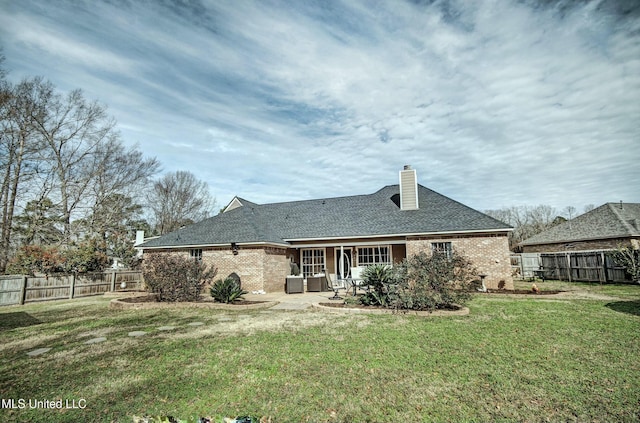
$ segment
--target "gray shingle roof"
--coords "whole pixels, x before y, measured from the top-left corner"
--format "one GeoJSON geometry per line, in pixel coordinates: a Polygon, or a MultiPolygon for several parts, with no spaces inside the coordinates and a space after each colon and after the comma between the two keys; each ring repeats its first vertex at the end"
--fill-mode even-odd
{"type": "Polygon", "coordinates": [[[597,239],[620,238],[636,237],[640,236],[640,203],[607,203],[601,206],[562,224],[553,227],[521,242],[520,245],[525,246],[590,240],[597,239]]]}
{"type": "Polygon", "coordinates": [[[240,198],[242,206],[149,241],[141,246],[145,248],[216,245],[223,245],[233,243],[273,243],[286,245],[291,241],[307,239],[343,238],[394,235],[474,231],[509,231],[511,227],[482,213],[419,185],[419,210],[401,210],[391,198],[399,193],[399,185],[389,185],[372,194],[259,205],[240,198]]]}

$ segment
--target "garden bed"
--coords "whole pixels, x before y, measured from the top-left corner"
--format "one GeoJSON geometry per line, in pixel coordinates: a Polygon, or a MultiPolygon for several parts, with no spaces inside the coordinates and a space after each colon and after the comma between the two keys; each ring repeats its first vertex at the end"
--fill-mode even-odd
{"type": "Polygon", "coordinates": [[[125,289],[125,290],[110,291],[104,292],[103,296],[109,298],[120,298],[127,297],[144,296],[148,295],[148,291],[137,290],[133,289],[129,290],[125,289]]]}
{"type": "Polygon", "coordinates": [[[501,294],[506,295],[522,295],[537,296],[554,295],[562,293],[566,291],[554,290],[541,290],[537,292],[530,290],[521,289],[519,290],[489,290],[486,292],[478,291],[474,293],[485,295],[501,294]]]}
{"type": "Polygon", "coordinates": [[[466,307],[460,307],[453,309],[439,309],[431,312],[429,311],[405,310],[398,310],[374,306],[368,306],[356,304],[346,304],[339,302],[331,302],[329,303],[314,303],[313,308],[317,310],[330,312],[351,313],[378,314],[397,314],[423,316],[461,316],[469,314],[469,309],[466,307]]]}
{"type": "Polygon", "coordinates": [[[145,294],[126,298],[116,298],[110,301],[109,307],[113,309],[138,309],[161,308],[177,308],[181,307],[200,308],[222,309],[229,310],[258,309],[269,308],[279,303],[276,301],[257,301],[241,300],[228,304],[215,302],[211,299],[207,297],[203,297],[201,301],[193,302],[158,302],[155,294],[145,294]]]}

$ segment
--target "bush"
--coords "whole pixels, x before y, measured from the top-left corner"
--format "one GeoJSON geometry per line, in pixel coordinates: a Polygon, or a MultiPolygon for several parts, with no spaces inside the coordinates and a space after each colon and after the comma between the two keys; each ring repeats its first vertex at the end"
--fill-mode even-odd
{"type": "Polygon", "coordinates": [[[624,268],[627,273],[633,282],[640,283],[640,251],[636,250],[631,247],[626,247],[619,245],[616,249],[608,253],[615,263],[624,268]]]}
{"type": "Polygon", "coordinates": [[[103,242],[95,239],[90,239],[66,248],[54,246],[25,245],[19,249],[15,257],[8,266],[8,272],[32,275],[39,273],[47,274],[67,272],[76,272],[81,273],[97,271],[102,271],[112,262],[106,253],[106,247],[103,242]]]}
{"type": "Polygon", "coordinates": [[[397,283],[394,270],[391,266],[383,265],[372,265],[365,268],[362,273],[364,284],[368,286],[369,290],[360,298],[360,302],[364,305],[379,306],[385,307],[392,303],[395,298],[396,287],[397,283]]]}
{"type": "Polygon", "coordinates": [[[89,239],[71,247],[71,248],[64,250],[63,255],[65,259],[64,263],[65,271],[70,272],[77,272],[81,273],[88,272],[100,272],[110,265],[111,260],[107,254],[107,248],[105,242],[95,239],[89,239]]]}
{"type": "Polygon", "coordinates": [[[477,277],[477,272],[468,259],[464,256],[453,251],[451,257],[441,254],[426,255],[425,251],[406,259],[396,268],[398,284],[397,297],[393,306],[398,309],[421,310],[432,311],[436,309],[443,309],[452,308],[458,305],[462,305],[470,299],[473,285],[477,277]]]}
{"type": "Polygon", "coordinates": [[[243,295],[247,294],[248,292],[241,289],[238,281],[233,278],[227,277],[229,278],[217,280],[213,285],[210,290],[211,295],[215,301],[228,304],[237,300],[241,300],[243,295]]]}
{"type": "Polygon", "coordinates": [[[36,245],[25,245],[19,249],[16,255],[7,266],[7,273],[33,275],[40,273],[47,274],[63,272],[66,266],[65,258],[56,247],[48,247],[36,245]]]}
{"type": "Polygon", "coordinates": [[[182,256],[164,253],[157,253],[146,256],[143,265],[143,276],[149,291],[157,295],[158,300],[166,302],[197,301],[200,297],[204,285],[211,282],[217,273],[217,269],[209,268],[200,261],[182,256]]]}

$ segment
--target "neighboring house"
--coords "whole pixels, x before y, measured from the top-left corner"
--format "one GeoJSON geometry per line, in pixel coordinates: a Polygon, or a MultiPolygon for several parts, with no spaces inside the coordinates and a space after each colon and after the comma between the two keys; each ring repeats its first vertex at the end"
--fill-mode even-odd
{"type": "Polygon", "coordinates": [[[521,242],[523,256],[537,256],[545,278],[573,281],[608,282],[630,282],[630,278],[623,268],[613,261],[607,252],[620,247],[640,248],[640,203],[607,203],[584,214],[549,229],[521,242]]]}
{"type": "Polygon", "coordinates": [[[578,251],[611,250],[621,246],[632,246],[636,249],[640,248],[640,203],[607,203],[573,219],[562,223],[523,241],[519,244],[522,248],[524,253],[540,253],[578,251]]]}
{"type": "Polygon", "coordinates": [[[144,255],[164,253],[183,254],[205,262],[218,268],[218,277],[223,278],[233,273],[240,276],[242,287],[247,290],[284,291],[285,278],[290,272],[290,262],[296,262],[305,277],[320,273],[325,269],[335,276],[348,277],[351,267],[364,267],[375,263],[394,264],[421,251],[461,252],[471,259],[480,274],[486,274],[485,284],[491,288],[513,289],[507,236],[512,227],[418,184],[416,171],[407,166],[400,173],[400,184],[385,187],[372,194],[268,204],[256,204],[236,196],[221,214],[141,244],[144,255]]]}

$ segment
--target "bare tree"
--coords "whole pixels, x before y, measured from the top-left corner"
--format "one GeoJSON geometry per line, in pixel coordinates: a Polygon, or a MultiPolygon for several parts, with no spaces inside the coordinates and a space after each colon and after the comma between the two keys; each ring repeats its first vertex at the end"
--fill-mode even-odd
{"type": "Polygon", "coordinates": [[[154,183],[152,188],[147,197],[148,203],[154,215],[156,230],[159,234],[164,234],[178,229],[182,226],[195,222],[208,217],[209,213],[215,206],[215,201],[211,196],[206,182],[198,180],[192,173],[185,171],[178,171],[165,175],[154,183]]]}
{"type": "Polygon", "coordinates": [[[25,191],[23,187],[25,180],[38,173],[38,163],[37,156],[42,150],[43,146],[36,132],[36,123],[46,112],[46,107],[51,97],[53,88],[50,83],[43,82],[41,78],[36,78],[29,80],[25,80],[16,86],[12,86],[3,80],[1,89],[0,118],[0,165],[3,176],[3,181],[0,190],[0,203],[2,207],[2,215],[0,245],[0,272],[5,270],[11,246],[11,239],[13,220],[17,203],[21,194],[25,191]]]}
{"type": "Polygon", "coordinates": [[[571,206],[568,206],[563,209],[563,214],[569,221],[573,219],[573,218],[577,216],[577,210],[575,207],[571,206]]]}
{"type": "Polygon", "coordinates": [[[557,224],[557,211],[553,207],[546,205],[540,205],[536,206],[516,206],[495,210],[489,210],[485,211],[486,214],[514,227],[509,237],[510,248],[513,250],[517,249],[518,244],[524,240],[533,236],[557,224]]]}
{"type": "Polygon", "coordinates": [[[82,228],[85,234],[105,233],[104,221],[110,221],[101,217],[99,229],[86,224],[87,218],[109,209],[109,204],[116,195],[130,196],[136,190],[141,191],[160,166],[157,160],[147,158],[135,147],[126,148],[120,140],[113,118],[107,115],[106,108],[98,103],[85,100],[80,90],[73,91],[66,96],[56,93],[52,84],[40,78],[34,78],[13,86],[3,78],[4,72],[0,68],[0,173],[2,177],[0,196],[1,229],[0,234],[0,273],[5,270],[13,246],[12,231],[19,228],[22,242],[49,242],[56,238],[49,225],[60,226],[62,237],[57,240],[62,244],[68,244],[72,238],[72,227],[82,228]],[[14,217],[21,207],[24,211],[17,226],[14,217]],[[47,236],[40,236],[42,232],[38,225],[47,226],[47,236]],[[86,225],[72,225],[73,220],[82,219],[86,225]],[[61,217],[51,218],[54,210],[61,217]]]}
{"type": "Polygon", "coordinates": [[[48,162],[51,172],[56,178],[55,182],[63,215],[64,231],[64,241],[68,242],[71,235],[71,225],[72,215],[87,199],[92,185],[102,169],[101,165],[104,157],[101,153],[109,143],[117,143],[118,135],[115,129],[115,121],[106,114],[106,109],[96,102],[87,103],[80,90],[74,90],[65,97],[57,94],[49,102],[46,115],[36,119],[37,128],[47,148],[42,158],[48,162]]]}
{"type": "Polygon", "coordinates": [[[131,210],[141,210],[141,206],[135,197],[148,184],[149,180],[159,169],[159,162],[154,158],[144,158],[142,152],[135,147],[125,148],[118,139],[101,146],[97,152],[99,165],[92,188],[93,203],[89,223],[90,230],[104,239],[107,232],[116,230],[121,231],[121,222],[130,219],[131,210]]]}

